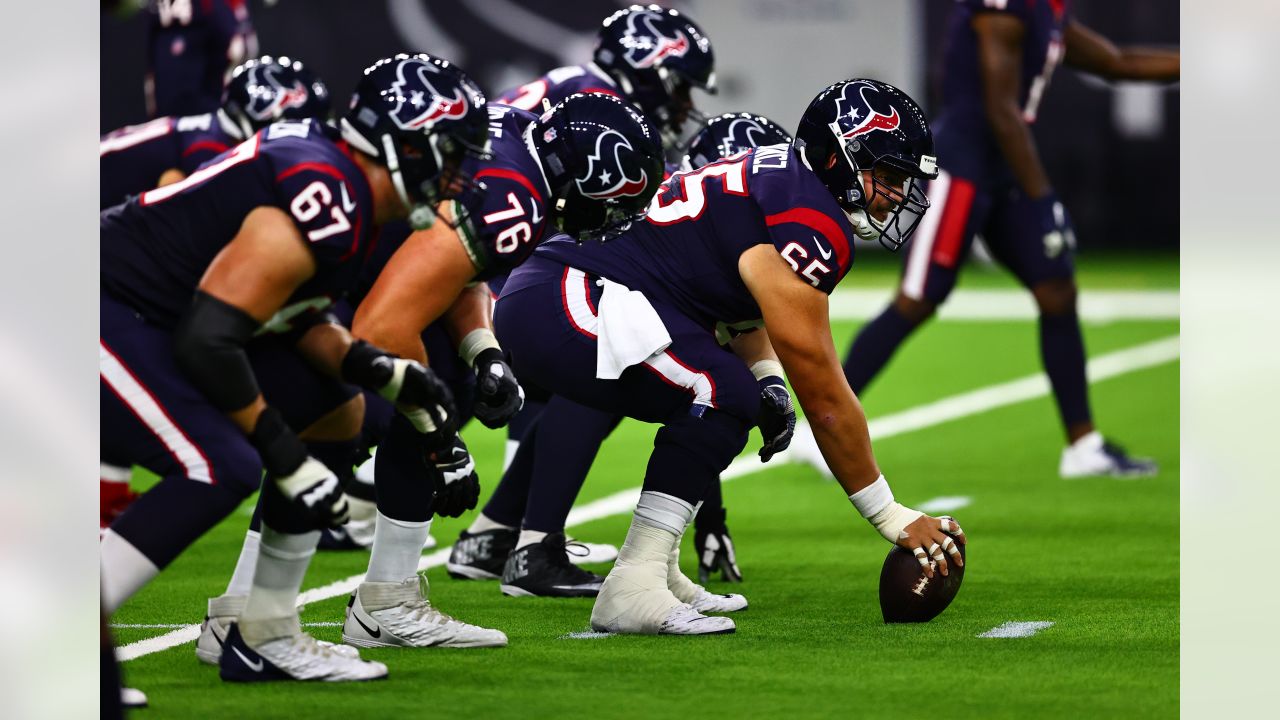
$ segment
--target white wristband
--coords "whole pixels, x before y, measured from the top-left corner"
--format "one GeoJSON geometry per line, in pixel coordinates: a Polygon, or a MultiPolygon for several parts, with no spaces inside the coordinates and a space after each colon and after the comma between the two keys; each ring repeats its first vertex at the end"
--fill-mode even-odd
{"type": "Polygon", "coordinates": [[[872,484],[849,496],[851,502],[863,517],[867,519],[885,539],[892,543],[896,543],[902,530],[922,515],[920,511],[913,510],[896,502],[884,476],[880,475],[872,484]]]}
{"type": "Polygon", "coordinates": [[[784,371],[782,366],[778,361],[772,360],[760,360],[750,366],[750,371],[758,382],[766,377],[775,376],[780,378],[784,378],[784,371]]]}
{"type": "Polygon", "coordinates": [[[460,356],[468,366],[474,366],[475,358],[483,351],[487,349],[501,349],[493,332],[486,328],[478,328],[468,333],[460,342],[458,350],[460,356]]]}

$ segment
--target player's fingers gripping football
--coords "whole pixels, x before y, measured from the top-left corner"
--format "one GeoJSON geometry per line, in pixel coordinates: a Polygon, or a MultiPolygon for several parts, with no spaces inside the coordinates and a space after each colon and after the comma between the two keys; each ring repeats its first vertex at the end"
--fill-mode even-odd
{"type": "Polygon", "coordinates": [[[768,462],[775,454],[788,448],[793,436],[796,423],[796,415],[793,402],[782,378],[773,376],[760,379],[761,397],[761,411],[759,426],[764,444],[759,453],[762,462],[768,462]]]}
{"type": "Polygon", "coordinates": [[[311,518],[318,527],[339,527],[349,520],[348,504],[339,479],[324,464],[309,456],[299,468],[289,475],[275,479],[277,486],[285,496],[311,518]]]}
{"type": "Polygon", "coordinates": [[[436,514],[448,517],[457,517],[476,506],[479,494],[479,478],[475,471],[475,464],[465,444],[459,436],[455,435],[450,446],[433,454],[430,459],[435,469],[436,492],[433,509],[436,514]]]}
{"type": "Polygon", "coordinates": [[[948,574],[949,570],[945,552],[942,547],[947,535],[941,531],[940,519],[926,515],[922,515],[900,531],[897,544],[912,552],[920,564],[925,575],[929,577],[934,577],[934,568],[944,576],[948,574]]]}
{"type": "Polygon", "coordinates": [[[495,429],[505,426],[523,407],[525,397],[523,391],[510,367],[506,362],[501,351],[495,348],[489,348],[476,355],[474,366],[477,381],[476,390],[475,416],[484,426],[495,429]]]}

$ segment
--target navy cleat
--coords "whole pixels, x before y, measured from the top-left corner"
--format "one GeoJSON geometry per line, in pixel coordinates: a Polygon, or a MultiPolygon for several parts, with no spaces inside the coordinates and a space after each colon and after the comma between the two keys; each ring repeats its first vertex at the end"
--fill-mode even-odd
{"type": "Polygon", "coordinates": [[[225,638],[220,661],[220,676],[226,682],[257,682],[285,680],[340,682],[382,679],[387,676],[387,668],[383,663],[363,660],[348,651],[338,651],[338,646],[322,645],[305,632],[268,641],[257,648],[250,647],[241,636],[238,624],[232,624],[225,638]]]}
{"type": "Polygon", "coordinates": [[[1107,476],[1119,478],[1134,478],[1155,476],[1159,468],[1153,460],[1141,458],[1133,458],[1120,446],[1107,441],[1095,430],[1063,450],[1060,465],[1060,474],[1063,479],[1073,479],[1097,476],[1107,476]]]}
{"type": "Polygon", "coordinates": [[[546,535],[540,542],[527,545],[511,553],[506,562],[502,577],[501,591],[506,595],[515,597],[528,596],[551,597],[594,597],[598,595],[604,581],[603,577],[575,566],[570,560],[563,532],[546,535]]]}
{"type": "Polygon", "coordinates": [[[508,555],[515,549],[519,536],[519,529],[497,529],[473,534],[463,531],[453,546],[446,568],[449,575],[457,579],[501,579],[508,555]]]}

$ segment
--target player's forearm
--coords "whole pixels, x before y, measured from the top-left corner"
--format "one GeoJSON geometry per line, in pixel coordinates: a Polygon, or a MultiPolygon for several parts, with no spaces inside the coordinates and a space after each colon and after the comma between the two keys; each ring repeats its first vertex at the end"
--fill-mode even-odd
{"type": "Polygon", "coordinates": [[[1122,49],[1107,77],[1114,80],[1161,81],[1177,81],[1180,75],[1180,51],[1140,47],[1122,49]]]}
{"type": "Polygon", "coordinates": [[[988,105],[987,114],[991,128],[1001,152],[1012,171],[1019,186],[1028,197],[1035,198],[1045,197],[1051,190],[1051,185],[1039,157],[1030,128],[1022,118],[1018,107],[1010,103],[988,105]]]}
{"type": "Polygon", "coordinates": [[[351,334],[357,339],[362,339],[394,355],[426,364],[428,360],[426,350],[421,338],[421,328],[415,330],[416,323],[406,323],[403,318],[397,318],[393,314],[366,310],[364,304],[358,309],[353,321],[351,334]]]}
{"type": "Polygon", "coordinates": [[[444,321],[451,338],[456,346],[474,330],[492,330],[492,303],[487,283],[478,283],[463,290],[444,316],[444,321]]]}

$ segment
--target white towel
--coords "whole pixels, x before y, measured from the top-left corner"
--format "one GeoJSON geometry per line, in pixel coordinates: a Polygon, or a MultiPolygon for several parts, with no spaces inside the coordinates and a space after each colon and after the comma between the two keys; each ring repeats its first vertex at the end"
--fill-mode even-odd
{"type": "Polygon", "coordinates": [[[640,363],[670,346],[671,338],[661,319],[643,293],[606,279],[601,279],[603,290],[598,309],[598,324],[597,379],[618,379],[626,368],[640,363]]]}

